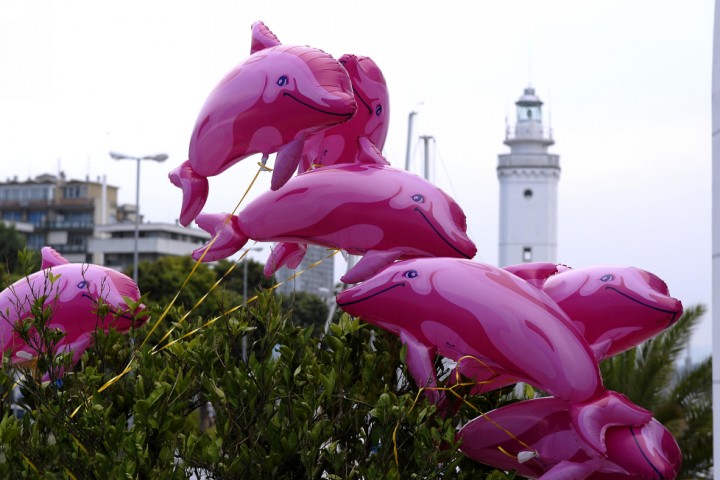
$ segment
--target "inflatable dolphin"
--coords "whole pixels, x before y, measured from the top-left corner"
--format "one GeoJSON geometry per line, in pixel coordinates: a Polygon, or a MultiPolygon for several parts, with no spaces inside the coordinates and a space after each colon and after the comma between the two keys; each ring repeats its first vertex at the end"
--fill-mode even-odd
{"type": "MultiPolygon", "coordinates": [[[[330,166],[312,170],[292,178],[279,190],[265,192],[251,202],[236,216],[225,214],[201,214],[196,221],[199,227],[216,236],[210,244],[193,251],[193,258],[198,259],[207,251],[202,261],[212,261],[227,257],[238,251],[250,239],[263,242],[282,242],[285,246],[306,243],[340,249],[363,257],[341,280],[346,283],[355,283],[369,277],[394,261],[403,258],[438,256],[472,258],[476,253],[476,247],[466,234],[466,218],[460,206],[440,189],[417,175],[387,166],[367,164],[347,164],[330,166]]],[[[270,256],[266,272],[275,270],[292,255],[302,256],[301,246],[298,251],[270,256]]]]}
{"type": "MultiPolygon", "coordinates": [[[[571,420],[572,411],[565,402],[553,397],[546,397],[518,402],[486,413],[463,426],[457,435],[461,442],[460,450],[473,460],[504,470],[514,470],[524,477],[545,480],[580,480],[590,478],[600,480],[673,480],[678,473],[682,462],[680,449],[670,432],[654,418],[647,419],[649,413],[638,407],[637,417],[630,422],[641,426],[628,425],[623,418],[613,418],[611,413],[603,416],[607,419],[601,423],[588,422],[579,425],[571,420]],[[600,455],[582,441],[576,428],[592,428],[600,430],[607,454],[600,455]]],[[[586,408],[612,409],[612,403],[624,401],[619,394],[609,391],[586,408]]]]}
{"type": "MultiPolygon", "coordinates": [[[[504,385],[508,377],[530,384],[575,406],[582,413],[585,404],[605,393],[597,363],[589,346],[569,319],[553,300],[540,290],[505,270],[489,265],[457,258],[418,258],[397,262],[360,284],[343,291],[337,295],[337,305],[348,313],[398,335],[407,349],[406,363],[418,387],[429,387],[428,397],[439,404],[444,395],[431,389],[438,386],[434,364],[435,355],[440,355],[457,362],[461,372],[483,369],[489,373],[490,382],[498,375],[504,385]]],[[[583,439],[598,451],[602,451],[601,437],[597,435],[583,439]]],[[[633,411],[635,407],[628,403],[626,410],[633,411]]]]}
{"type": "Polygon", "coordinates": [[[389,126],[389,94],[384,76],[373,60],[369,57],[346,54],[338,60],[346,69],[350,77],[358,109],[354,117],[347,121],[328,128],[315,135],[311,135],[306,142],[298,172],[301,173],[315,167],[346,163],[370,163],[386,165],[388,163],[381,153],[385,143],[389,126]]]}
{"type": "Polygon", "coordinates": [[[44,298],[43,305],[51,311],[46,327],[60,330],[64,334],[55,347],[55,354],[73,351],[72,364],[76,364],[84,352],[92,343],[94,333],[98,330],[106,331],[111,328],[123,332],[139,327],[147,320],[142,313],[144,306],[140,305],[136,310],[131,310],[127,303],[138,303],[140,295],[137,285],[127,276],[117,271],[98,265],[83,263],[70,263],[50,247],[43,247],[41,270],[17,281],[0,293],[0,350],[10,354],[10,361],[17,364],[32,363],[41,351],[42,345],[36,342],[27,343],[18,332],[18,322],[33,317],[32,308],[36,300],[44,298]],[[108,307],[107,312],[101,315],[101,304],[108,307]]]}
{"type": "Polygon", "coordinates": [[[264,162],[271,153],[277,152],[271,188],[278,189],[295,171],[299,163],[307,136],[330,126],[349,120],[355,114],[356,104],[348,74],[339,62],[323,51],[305,46],[284,46],[261,22],[253,24],[252,54],[226,75],[210,94],[200,112],[191,137],[188,160],[169,173],[170,181],[183,190],[183,201],[179,222],[186,226],[200,213],[208,196],[209,188],[207,177],[218,175],[239,161],[253,154],[262,153],[264,162]]]}
{"type": "Polygon", "coordinates": [[[538,286],[556,302],[573,322],[592,348],[598,361],[602,360],[632,348],[649,339],[671,326],[679,319],[683,311],[682,302],[670,296],[666,283],[657,276],[640,268],[602,265],[576,269],[558,266],[554,273],[552,264],[525,264],[507,267],[508,270],[538,286]]]}

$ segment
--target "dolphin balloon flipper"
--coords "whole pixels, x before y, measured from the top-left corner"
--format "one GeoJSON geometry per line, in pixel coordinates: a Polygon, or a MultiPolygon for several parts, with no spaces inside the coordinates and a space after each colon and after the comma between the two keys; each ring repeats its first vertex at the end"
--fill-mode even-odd
{"type": "MultiPolygon", "coordinates": [[[[68,353],[72,353],[71,365],[76,365],[80,360],[83,354],[92,343],[92,332],[86,332],[72,341],[66,341],[65,338],[60,341],[57,346],[57,355],[68,353]]],[[[60,369],[55,372],[56,376],[60,377],[64,376],[65,371],[64,367],[60,367],[60,369]]],[[[42,378],[43,382],[50,380],[50,373],[46,372],[42,378]]]]}
{"type": "Polygon", "coordinates": [[[428,397],[434,404],[438,405],[445,397],[443,393],[437,389],[437,380],[433,364],[433,360],[435,356],[435,350],[420,342],[405,330],[400,333],[400,338],[402,342],[407,348],[406,362],[408,369],[420,388],[426,388],[425,392],[428,397]]]}
{"type": "Polygon", "coordinates": [[[252,29],[251,40],[251,49],[250,53],[252,54],[265,49],[280,45],[281,43],[276,35],[261,21],[257,21],[252,24],[251,31],[252,29]]]}
{"type": "Polygon", "coordinates": [[[210,262],[226,258],[232,255],[238,251],[246,244],[249,239],[241,230],[234,215],[223,213],[213,214],[201,213],[196,219],[196,224],[203,230],[213,235],[213,239],[205,245],[193,251],[192,256],[196,261],[202,259],[203,262],[210,262]]]}
{"type": "Polygon", "coordinates": [[[273,247],[270,255],[265,265],[263,272],[266,277],[270,277],[280,268],[284,266],[290,269],[295,269],[302,261],[307,251],[307,245],[303,244],[287,242],[280,242],[273,247]]]}
{"type": "Polygon", "coordinates": [[[402,252],[395,250],[382,251],[374,250],[370,250],[364,254],[362,258],[344,275],[339,279],[346,284],[353,284],[370,277],[377,273],[385,267],[391,264],[402,256],[402,252]]]}
{"type": "Polygon", "coordinates": [[[182,189],[183,198],[179,222],[184,226],[189,225],[191,221],[199,215],[207,200],[209,191],[209,184],[207,178],[198,174],[194,171],[190,161],[185,161],[181,165],[169,172],[168,177],[172,184],[182,189]]]}
{"type": "Polygon", "coordinates": [[[289,143],[280,147],[276,156],[271,181],[271,190],[276,190],[286,183],[293,175],[298,168],[301,159],[306,137],[301,135],[289,143]]]}
{"type": "Polygon", "coordinates": [[[608,427],[623,425],[634,427],[641,427],[652,419],[652,413],[645,409],[634,404],[626,397],[616,392],[606,391],[603,395],[589,402],[570,405],[570,413],[573,424],[579,436],[596,451],[602,455],[606,454],[605,434],[608,427]]]}

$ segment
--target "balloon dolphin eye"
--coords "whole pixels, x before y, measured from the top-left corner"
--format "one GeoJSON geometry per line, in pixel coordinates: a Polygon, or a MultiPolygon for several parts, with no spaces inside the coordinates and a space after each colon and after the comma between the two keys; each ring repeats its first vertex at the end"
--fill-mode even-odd
{"type": "Polygon", "coordinates": [[[414,202],[420,203],[424,203],[425,199],[423,195],[421,194],[415,194],[411,197],[414,202]]]}
{"type": "Polygon", "coordinates": [[[281,75],[276,82],[276,85],[282,87],[288,84],[289,80],[287,76],[285,75],[281,75]]]}
{"type": "Polygon", "coordinates": [[[415,270],[409,270],[403,273],[403,275],[404,277],[409,278],[411,279],[416,277],[419,275],[417,271],[415,270]]]}
{"type": "Polygon", "coordinates": [[[376,116],[380,116],[382,112],[382,105],[377,105],[375,109],[375,112],[376,116]]]}
{"type": "Polygon", "coordinates": [[[600,279],[602,282],[606,282],[611,280],[614,278],[612,274],[605,274],[605,275],[600,278],[600,279]]]}
{"type": "Polygon", "coordinates": [[[87,287],[87,283],[84,279],[77,284],[77,288],[79,289],[83,289],[87,287]]]}

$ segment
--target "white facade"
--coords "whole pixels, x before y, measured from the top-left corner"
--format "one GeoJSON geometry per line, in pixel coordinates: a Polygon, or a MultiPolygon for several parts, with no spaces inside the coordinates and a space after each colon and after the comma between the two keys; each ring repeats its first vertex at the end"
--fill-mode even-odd
{"type": "MultiPolygon", "coordinates": [[[[139,223],[138,254],[139,260],[155,261],[163,256],[181,256],[190,255],[194,249],[201,247],[213,237],[206,232],[196,228],[187,228],[176,224],[160,223],[139,223]]],[[[89,240],[88,251],[99,260],[96,263],[121,271],[132,267],[134,255],[134,232],[135,226],[133,222],[123,222],[96,227],[96,236],[89,240]]]]}
{"type": "Polygon", "coordinates": [[[510,153],[498,155],[497,173],[500,185],[499,238],[499,267],[522,263],[543,261],[556,262],[557,250],[557,187],[560,175],[559,155],[548,153],[548,147],[554,144],[551,134],[544,129],[542,121],[542,101],[536,96],[533,88],[528,87],[516,103],[517,117],[513,134],[508,129],[504,143],[510,147],[510,153]]]}

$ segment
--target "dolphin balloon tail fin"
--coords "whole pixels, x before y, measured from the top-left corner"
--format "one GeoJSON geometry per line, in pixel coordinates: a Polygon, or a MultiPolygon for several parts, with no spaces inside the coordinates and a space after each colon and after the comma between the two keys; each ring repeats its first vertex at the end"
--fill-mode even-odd
{"type": "Polygon", "coordinates": [[[340,280],[344,283],[349,284],[353,284],[367,279],[374,275],[387,266],[391,264],[401,256],[401,252],[390,250],[386,251],[370,250],[359,260],[357,264],[348,271],[340,280]]]}
{"type": "Polygon", "coordinates": [[[570,410],[572,423],[576,431],[582,440],[600,455],[606,455],[605,434],[608,427],[623,425],[637,427],[644,425],[652,419],[652,413],[633,403],[624,395],[611,391],[606,391],[600,396],[590,401],[571,405],[570,410]]]}
{"type": "Polygon", "coordinates": [[[306,138],[305,135],[300,135],[289,143],[284,145],[279,149],[275,159],[271,182],[271,190],[276,190],[283,186],[293,175],[298,168],[302,157],[303,149],[306,138]]]}
{"type": "Polygon", "coordinates": [[[280,268],[284,266],[290,269],[295,269],[300,264],[306,253],[307,249],[307,244],[302,244],[285,242],[281,242],[274,246],[263,270],[266,277],[270,277],[280,268]]]}
{"type": "Polygon", "coordinates": [[[181,212],[179,220],[183,226],[187,226],[199,215],[203,208],[207,199],[209,191],[209,184],[207,178],[200,175],[194,171],[189,161],[185,161],[179,166],[170,172],[168,176],[172,184],[182,189],[183,197],[181,212]]]}
{"type": "Polygon", "coordinates": [[[197,225],[202,229],[214,236],[212,240],[202,247],[197,249],[192,252],[192,257],[196,260],[202,259],[203,262],[210,262],[227,258],[241,249],[248,241],[249,237],[243,233],[237,221],[237,217],[227,213],[211,214],[201,213],[196,220],[197,225]]]}

